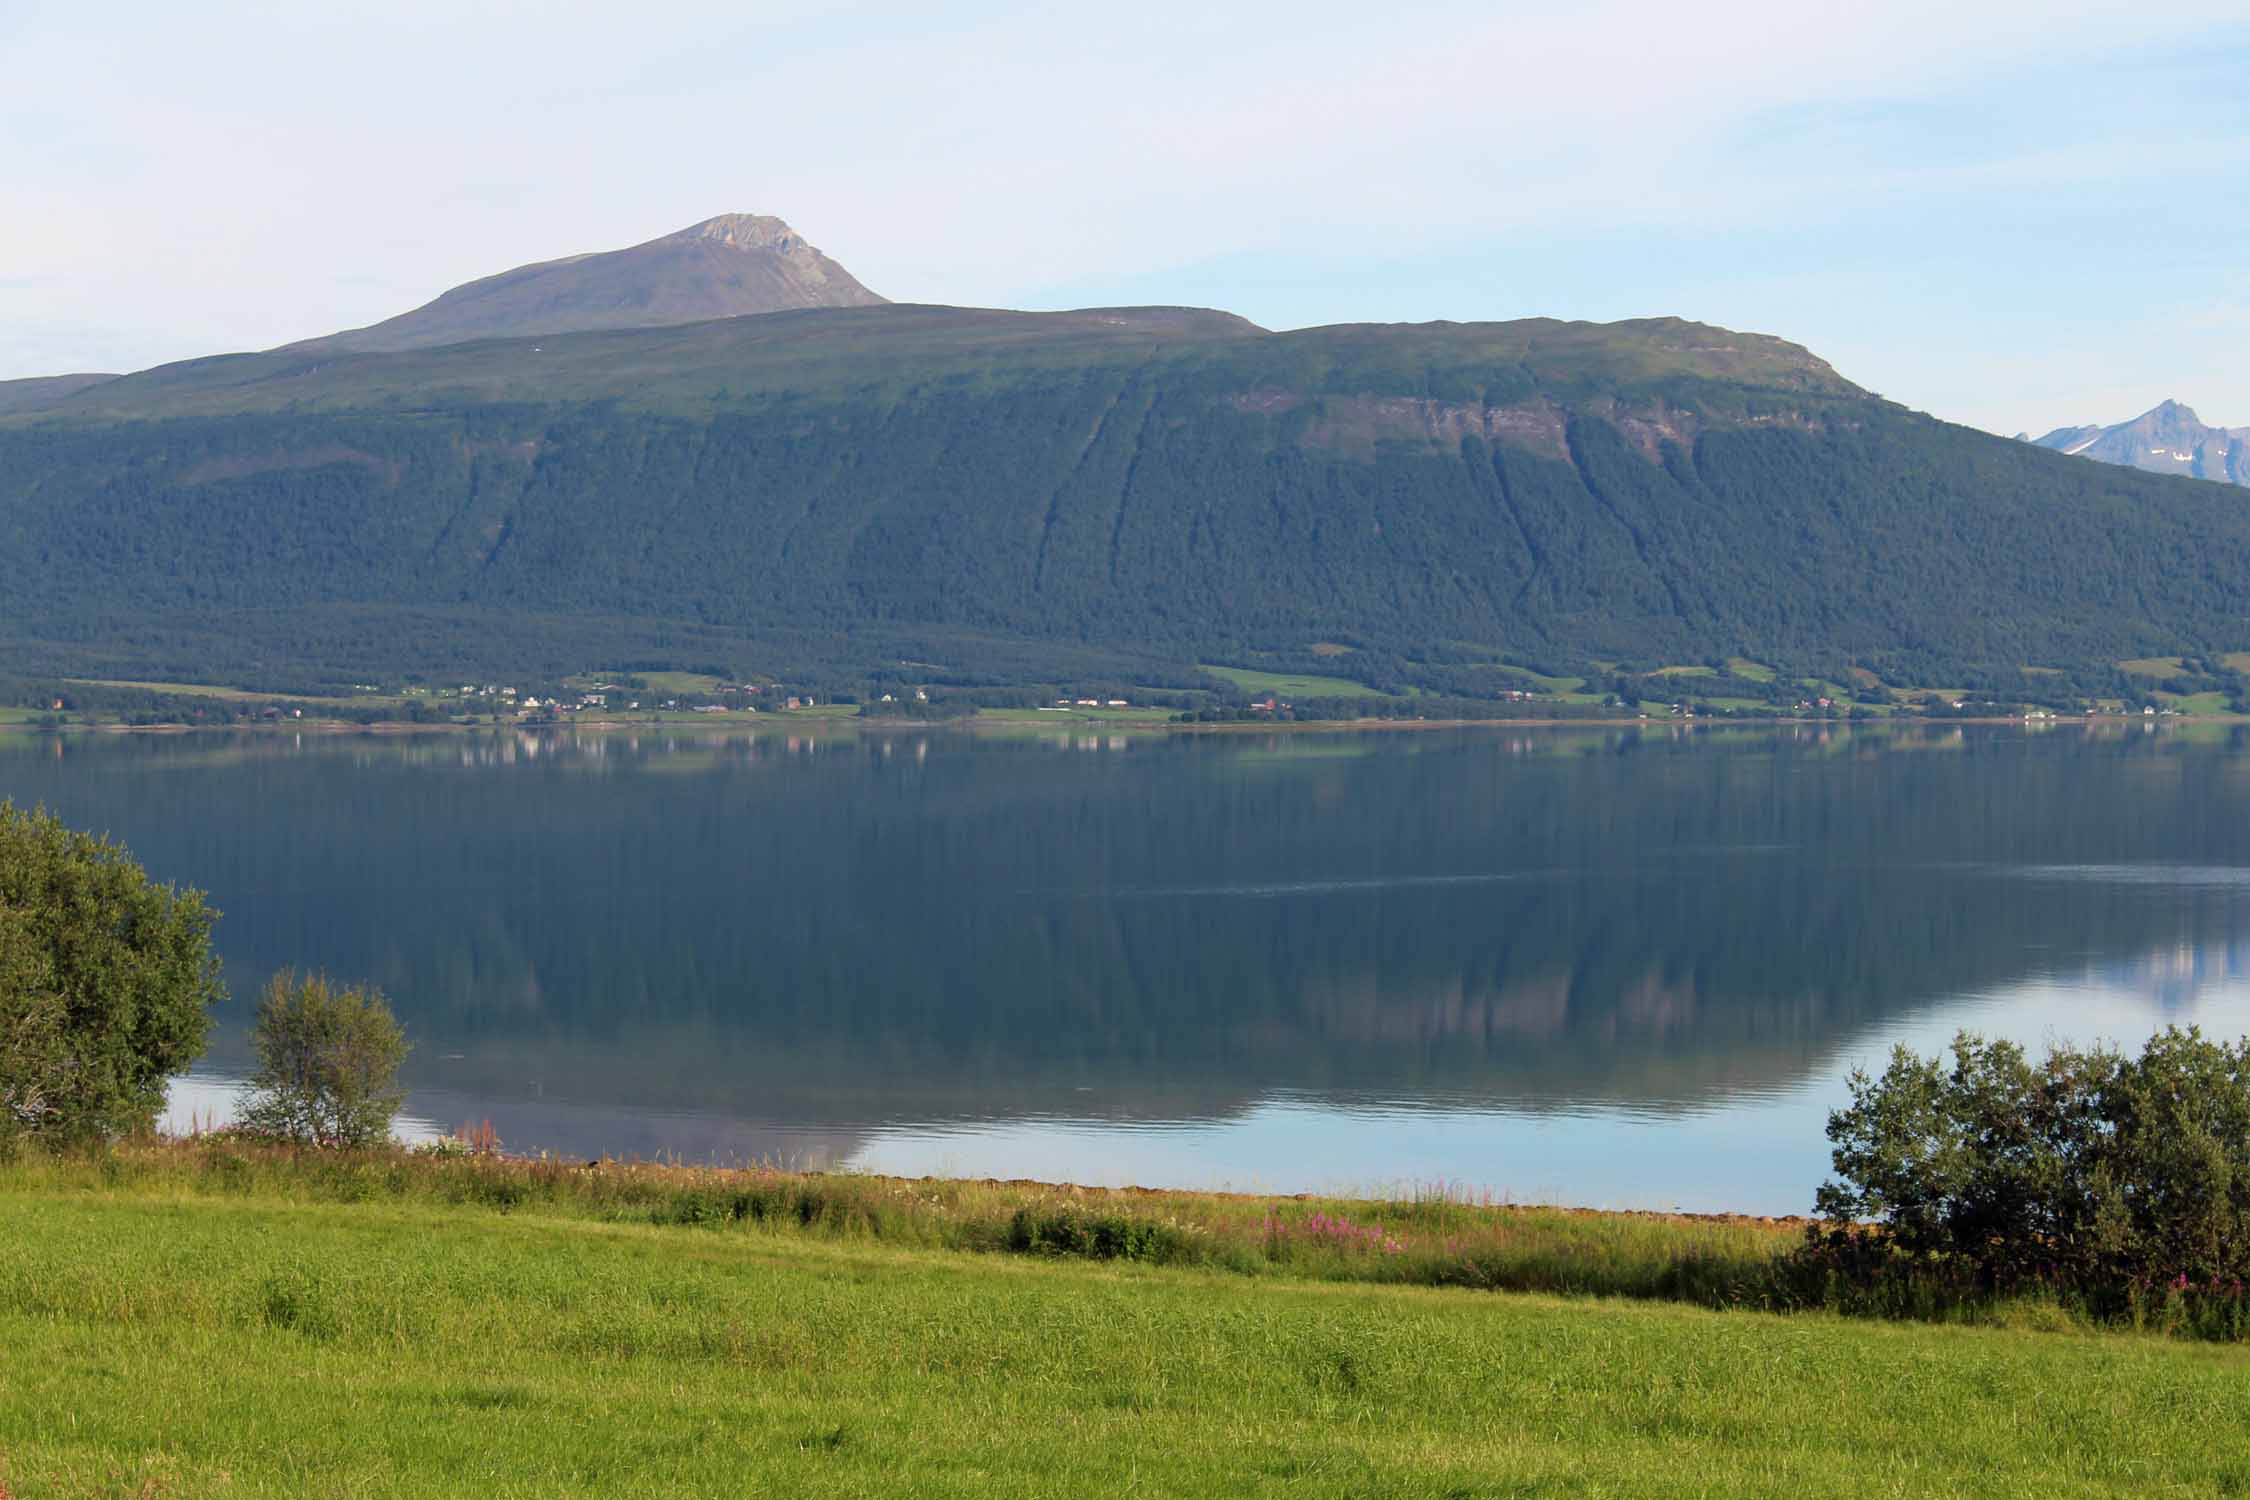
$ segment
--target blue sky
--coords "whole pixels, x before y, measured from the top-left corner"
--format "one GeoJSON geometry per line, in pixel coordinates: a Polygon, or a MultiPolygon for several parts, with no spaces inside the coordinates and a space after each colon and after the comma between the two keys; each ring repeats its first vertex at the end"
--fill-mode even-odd
{"type": "Polygon", "coordinates": [[[1048,5],[728,4],[489,0],[105,6],[0,0],[0,377],[114,368],[279,342],[385,317],[462,280],[529,260],[632,243],[724,210],[779,213],[886,296],[1038,308],[1136,301],[1225,306],[1274,327],[1363,320],[1676,315],[1791,337],[1892,399],[2001,432],[2125,417],[2174,395],[2216,422],[2250,425],[2250,151],[2250,11],[2202,0],[2151,10],[2098,0],[1816,7],[1733,0],[1702,4],[1145,3],[1126,12],[1048,5]]]}

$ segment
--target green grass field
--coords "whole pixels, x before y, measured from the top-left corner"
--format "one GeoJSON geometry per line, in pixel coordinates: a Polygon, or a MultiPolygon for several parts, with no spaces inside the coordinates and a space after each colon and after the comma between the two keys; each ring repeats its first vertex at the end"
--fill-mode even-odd
{"type": "Polygon", "coordinates": [[[654,694],[660,697],[681,694],[709,695],[716,692],[724,683],[722,679],[704,674],[676,671],[648,671],[634,674],[645,684],[639,691],[643,694],[654,694]]]}
{"type": "MultiPolygon", "coordinates": [[[[68,679],[72,683],[86,686],[141,690],[177,696],[208,698],[223,701],[246,702],[271,702],[285,700],[289,695],[257,691],[207,684],[163,682],[134,680],[68,679]]],[[[301,695],[296,701],[304,701],[301,695]]]]}
{"type": "MultiPolygon", "coordinates": [[[[2250,1488],[2250,1357],[2239,1350],[2138,1336],[1915,1325],[1696,1309],[1649,1302],[1418,1288],[945,1247],[913,1230],[1008,1198],[1001,1185],[836,1181],[821,1213],[714,1228],[674,1223],[688,1175],[387,1159],[300,1168],[219,1148],[179,1147],[167,1156],[0,1167],[0,1481],[12,1496],[1145,1495],[2229,1495],[2250,1488]],[[836,1209],[859,1194],[895,1204],[857,1229],[836,1209]]],[[[1148,1223],[1205,1200],[1140,1199],[1148,1223]]]]}
{"type": "Polygon", "coordinates": [[[336,697],[321,697],[304,693],[291,694],[249,690],[219,685],[138,680],[65,679],[82,686],[138,690],[173,696],[239,703],[275,703],[307,705],[330,704],[352,707],[396,706],[406,701],[405,696],[359,693],[336,697]]]}
{"type": "Polygon", "coordinates": [[[1598,696],[1584,693],[1585,678],[1577,676],[1548,676],[1523,667],[1507,663],[1484,664],[1491,670],[1506,674],[1528,688],[1553,694],[1566,701],[1587,702],[1598,701],[1598,696]]]}
{"type": "Polygon", "coordinates": [[[1280,674],[1204,663],[1201,669],[1251,692],[1306,698],[1363,697],[1378,698],[1387,696],[1361,683],[1347,679],[1305,674],[1280,674]]]}

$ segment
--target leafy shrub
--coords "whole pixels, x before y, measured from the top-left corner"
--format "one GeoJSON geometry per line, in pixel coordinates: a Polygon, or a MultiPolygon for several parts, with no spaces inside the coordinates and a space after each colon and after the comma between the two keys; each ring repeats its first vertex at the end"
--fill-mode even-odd
{"type": "Polygon", "coordinates": [[[1816,1205],[1826,1224],[1814,1246],[1833,1275],[1864,1288],[1877,1282],[1970,1283],[1990,1292],[2046,1287],[2084,1299],[2095,1312],[2142,1311],[2165,1300],[2240,1301],[2250,1270],[2250,1040],[2231,1045],[2206,1039],[2197,1029],[2170,1028],[2152,1038],[2137,1058],[2109,1049],[2055,1048],[2036,1065],[2014,1044],[1961,1034],[1951,1048],[1951,1063],[1897,1049],[1880,1079],[1854,1073],[1851,1104],[1829,1119],[1838,1181],[1821,1188],[1816,1205]]]}
{"type": "Polygon", "coordinates": [[[167,1082],[203,1052],[211,1007],[225,996],[208,940],[214,913],[198,892],[153,884],[122,846],[69,828],[43,811],[26,812],[0,801],[0,1136],[29,1131],[60,1136],[110,1136],[150,1127],[164,1100],[167,1082]]]}
{"type": "Polygon", "coordinates": [[[337,987],[321,974],[301,977],[286,969],[272,977],[261,998],[251,1038],[258,1062],[240,1111],[246,1129],[308,1146],[360,1148],[384,1142],[403,1096],[395,1075],[409,1047],[381,992],[370,987],[337,987]]]}
{"type": "Polygon", "coordinates": [[[1195,1259],[1195,1245],[1189,1236],[1173,1226],[1120,1214],[1096,1214],[1073,1208],[1025,1207],[1018,1209],[1011,1218],[1006,1244],[1010,1251],[1105,1260],[1116,1259],[1160,1263],[1180,1263],[1195,1259]]]}

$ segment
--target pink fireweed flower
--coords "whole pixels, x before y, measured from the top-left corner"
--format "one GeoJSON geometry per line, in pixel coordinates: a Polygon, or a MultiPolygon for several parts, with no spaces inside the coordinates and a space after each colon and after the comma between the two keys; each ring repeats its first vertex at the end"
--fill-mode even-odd
{"type": "Polygon", "coordinates": [[[1401,1253],[1405,1247],[1397,1238],[1388,1234],[1379,1226],[1358,1224],[1344,1216],[1315,1211],[1294,1226],[1283,1223],[1269,1214],[1265,1220],[1268,1243],[1277,1244],[1285,1238],[1344,1251],[1393,1254],[1401,1253]]]}

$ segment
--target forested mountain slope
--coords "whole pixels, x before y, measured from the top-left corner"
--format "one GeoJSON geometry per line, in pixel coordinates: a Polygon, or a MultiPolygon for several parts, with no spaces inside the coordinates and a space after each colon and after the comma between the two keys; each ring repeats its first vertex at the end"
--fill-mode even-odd
{"type": "Polygon", "coordinates": [[[878,305],[392,353],[271,352],[170,366],[94,386],[47,412],[0,421],[0,638],[17,659],[59,669],[269,671],[315,659],[327,670],[443,672],[532,661],[571,668],[683,654],[769,669],[778,659],[987,661],[996,675],[1100,658],[1147,681],[1171,665],[1349,644],[1348,675],[1510,658],[1565,669],[1623,660],[1645,667],[1735,655],[1926,683],[2250,645],[2250,525],[2235,490],[2081,462],[1909,413],[1858,390],[1794,344],[1682,322],[1368,325],[1269,334],[1226,314],[1163,308],[1036,314],[878,305]]]}

